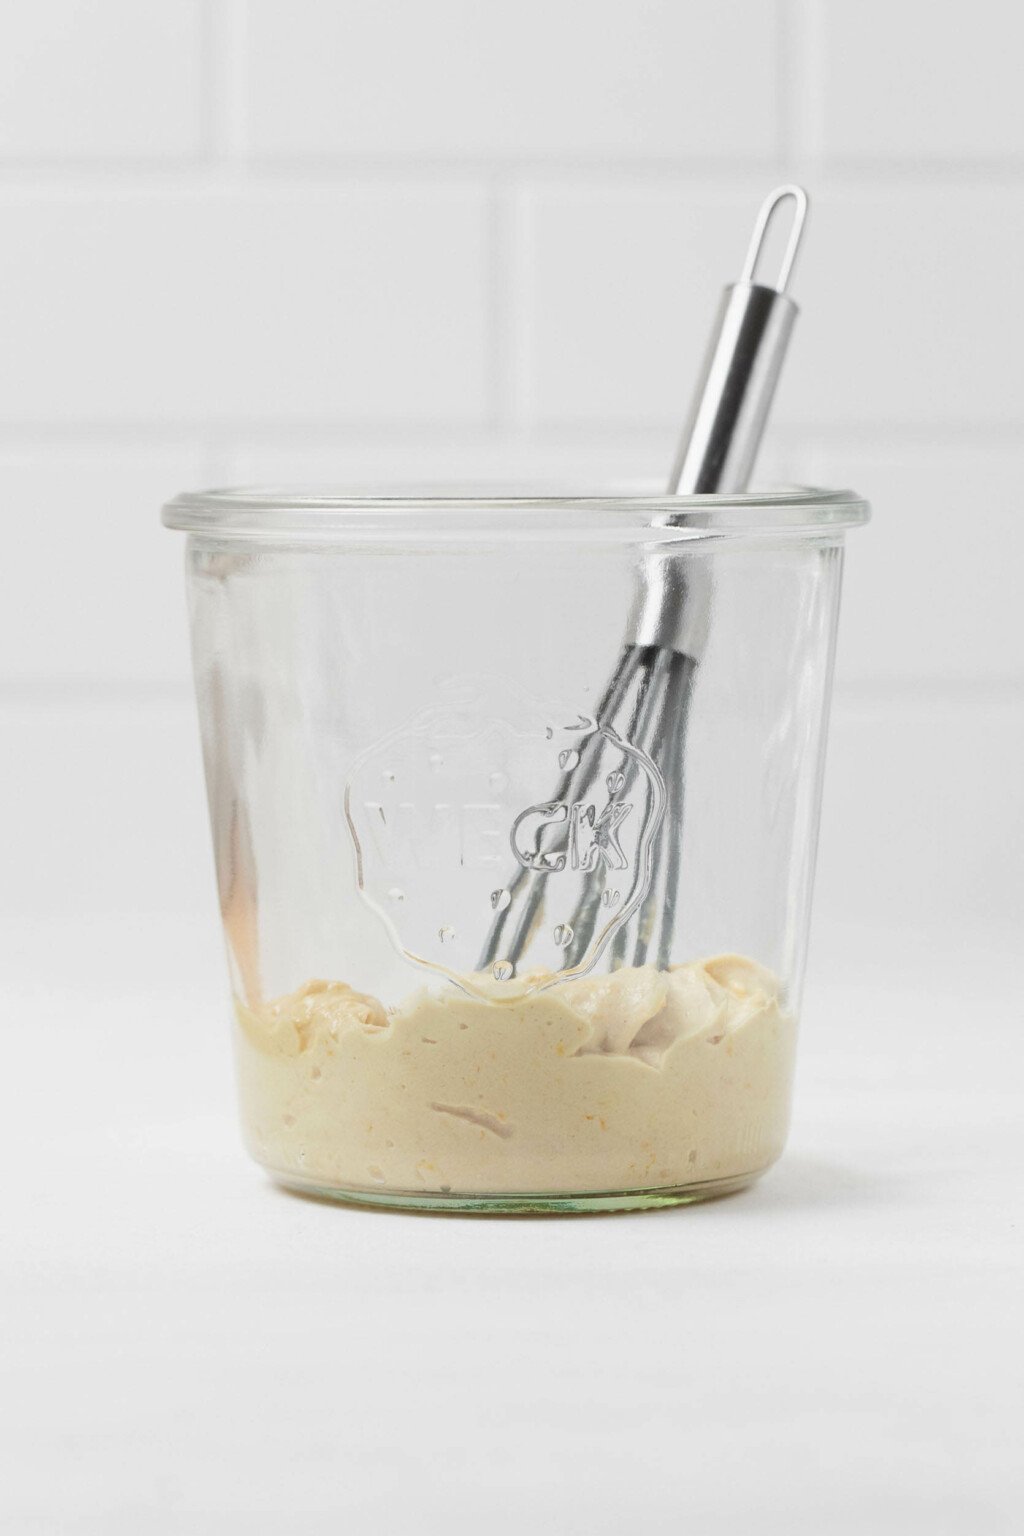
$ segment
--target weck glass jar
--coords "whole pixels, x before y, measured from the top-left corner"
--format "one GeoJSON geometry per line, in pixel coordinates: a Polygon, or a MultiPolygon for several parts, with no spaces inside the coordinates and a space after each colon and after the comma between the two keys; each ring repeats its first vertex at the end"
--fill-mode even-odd
{"type": "Polygon", "coordinates": [[[868,514],[852,493],[803,490],[728,498],[222,491],[181,496],[165,509],[165,523],[188,532],[187,571],[196,685],[231,986],[243,1129],[251,1153],[283,1185],[347,1200],[430,1209],[581,1211],[685,1202],[743,1187],[779,1157],[786,1137],[817,828],[844,533],[868,514]]]}

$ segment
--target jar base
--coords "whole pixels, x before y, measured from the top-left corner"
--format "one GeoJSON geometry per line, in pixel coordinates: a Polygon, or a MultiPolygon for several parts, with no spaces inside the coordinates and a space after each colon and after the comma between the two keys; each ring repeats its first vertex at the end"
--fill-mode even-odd
{"type": "Polygon", "coordinates": [[[758,1169],[744,1174],[674,1187],[663,1187],[617,1192],[602,1192],[559,1195],[551,1193],[436,1193],[334,1188],[272,1172],[273,1181],[286,1192],[322,1201],[417,1213],[472,1215],[561,1215],[627,1212],[699,1203],[739,1192],[757,1181],[767,1169],[758,1169]]]}

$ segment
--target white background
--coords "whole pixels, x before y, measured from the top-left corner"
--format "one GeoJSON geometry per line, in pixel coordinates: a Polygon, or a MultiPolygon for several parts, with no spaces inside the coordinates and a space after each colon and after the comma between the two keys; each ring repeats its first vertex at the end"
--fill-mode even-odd
{"type": "Polygon", "coordinates": [[[2,864],[9,1205],[0,1278],[12,1300],[2,1405],[0,1508],[14,1532],[520,1531],[1007,1532],[1019,1526],[1020,1033],[1024,476],[1024,112],[1019,98],[1024,12],[997,0],[224,0],[6,0],[0,19],[0,708],[4,816],[2,864]],[[656,478],[666,471],[719,288],[737,274],[754,210],[768,187],[791,178],[809,185],[815,206],[794,288],[802,308],[761,474],[855,487],[874,502],[875,522],[851,536],[796,1117],[788,1160],[753,1194],[703,1210],[578,1224],[433,1222],[320,1209],[273,1194],[235,1148],[219,943],[187,667],[180,543],[156,523],[162,500],[211,481],[469,477],[656,478]]]}

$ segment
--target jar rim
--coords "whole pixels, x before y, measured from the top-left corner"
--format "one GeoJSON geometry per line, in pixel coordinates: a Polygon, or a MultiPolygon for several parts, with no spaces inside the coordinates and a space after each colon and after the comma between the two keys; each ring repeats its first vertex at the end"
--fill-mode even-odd
{"type": "Polygon", "coordinates": [[[732,495],[670,496],[645,488],[569,491],[520,484],[506,488],[465,484],[456,486],[372,486],[332,490],[310,487],[240,486],[182,493],[163,506],[162,521],[169,528],[220,539],[271,540],[416,540],[593,537],[600,541],[712,539],[742,535],[826,535],[868,521],[869,505],[852,491],[790,486],[732,495]]]}

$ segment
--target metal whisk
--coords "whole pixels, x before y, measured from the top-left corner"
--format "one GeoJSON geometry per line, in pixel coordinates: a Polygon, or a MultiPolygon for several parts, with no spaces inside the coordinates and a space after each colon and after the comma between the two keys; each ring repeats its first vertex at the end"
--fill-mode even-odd
{"type": "MultiPolygon", "coordinates": [[[[703,561],[666,558],[654,551],[641,572],[625,643],[594,716],[595,724],[640,749],[659,781],[660,814],[648,854],[646,890],[625,921],[606,921],[608,936],[593,943],[598,924],[618,895],[610,883],[608,861],[600,858],[584,876],[572,921],[561,925],[565,936],[562,969],[588,968],[610,941],[612,966],[670,963],[681,867],[686,732],[693,690],[711,619],[710,576],[703,561]]],[[[798,308],[786,292],[805,223],[809,200],[801,187],[789,185],[773,190],[760,209],[740,280],[725,289],[693,403],[667,489],[669,495],[727,494],[742,491],[748,483],[798,308]],[[775,287],[753,281],[769,225],[777,209],[788,199],[794,204],[793,221],[775,287]]],[[[478,965],[504,975],[519,969],[543,915],[546,873],[520,865],[502,895],[508,898],[495,916],[478,965]]],[[[581,803],[592,792],[602,768],[598,731],[589,736],[555,788],[552,804],[581,803]]],[[[605,811],[597,820],[595,837],[609,836],[615,820],[606,813],[628,794],[637,769],[631,760],[613,778],[605,811]]]]}

